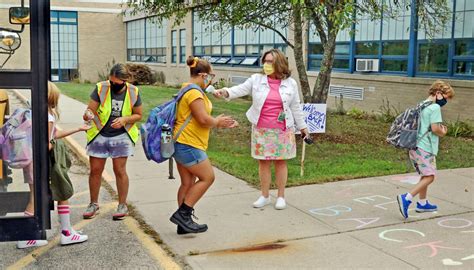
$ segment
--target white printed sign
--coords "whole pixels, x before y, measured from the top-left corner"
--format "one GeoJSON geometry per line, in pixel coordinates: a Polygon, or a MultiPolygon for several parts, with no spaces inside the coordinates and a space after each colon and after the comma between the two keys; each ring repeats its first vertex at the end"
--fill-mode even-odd
{"type": "Polygon", "coordinates": [[[304,118],[307,125],[310,133],[325,133],[326,123],[326,113],[327,105],[325,104],[303,104],[303,108],[304,118]]]}

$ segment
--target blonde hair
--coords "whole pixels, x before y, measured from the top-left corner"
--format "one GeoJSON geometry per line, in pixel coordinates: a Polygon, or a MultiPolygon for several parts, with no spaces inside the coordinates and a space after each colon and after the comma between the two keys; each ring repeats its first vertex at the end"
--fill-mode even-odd
{"type": "Polygon", "coordinates": [[[445,95],[447,95],[449,99],[453,98],[455,94],[454,91],[454,89],[447,83],[441,80],[437,80],[430,86],[429,90],[429,94],[432,95],[436,95],[436,93],[440,92],[445,95]]]}
{"type": "Polygon", "coordinates": [[[48,112],[53,115],[58,119],[59,119],[58,100],[59,100],[60,92],[59,88],[53,83],[50,81],[48,81],[48,112]]]}
{"type": "Polygon", "coordinates": [[[290,77],[291,75],[291,71],[289,68],[289,66],[287,58],[280,50],[276,49],[270,49],[263,54],[261,60],[262,64],[264,63],[265,57],[270,53],[273,57],[273,67],[276,75],[280,77],[280,79],[286,79],[290,77]]]}

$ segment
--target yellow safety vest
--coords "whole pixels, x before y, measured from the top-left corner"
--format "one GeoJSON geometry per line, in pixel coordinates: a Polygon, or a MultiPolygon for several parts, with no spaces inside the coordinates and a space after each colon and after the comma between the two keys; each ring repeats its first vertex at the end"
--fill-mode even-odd
{"type": "MultiPolygon", "coordinates": [[[[109,119],[112,109],[112,100],[110,92],[110,85],[109,81],[97,82],[97,86],[100,103],[98,108],[94,115],[92,127],[87,132],[87,145],[100,133],[101,129],[105,126],[109,119]]],[[[121,114],[123,116],[128,116],[132,115],[132,111],[133,107],[137,100],[139,91],[137,87],[131,84],[126,83],[127,88],[121,114]]],[[[126,124],[125,128],[131,140],[136,143],[139,137],[139,130],[136,124],[126,124]]]]}

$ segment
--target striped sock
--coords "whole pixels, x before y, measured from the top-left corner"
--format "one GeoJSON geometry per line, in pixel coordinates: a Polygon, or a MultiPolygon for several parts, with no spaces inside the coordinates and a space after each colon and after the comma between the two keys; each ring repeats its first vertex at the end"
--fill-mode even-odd
{"type": "Polygon", "coordinates": [[[69,235],[72,230],[70,223],[70,210],[69,205],[58,205],[58,213],[60,221],[61,226],[61,230],[64,235],[69,236],[69,235]]]}

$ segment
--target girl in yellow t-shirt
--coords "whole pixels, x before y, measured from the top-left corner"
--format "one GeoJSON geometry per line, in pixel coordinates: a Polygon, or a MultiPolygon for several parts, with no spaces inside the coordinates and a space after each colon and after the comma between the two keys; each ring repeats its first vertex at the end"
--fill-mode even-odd
{"type": "Polygon", "coordinates": [[[192,116],[189,122],[182,131],[175,144],[175,150],[174,157],[176,161],[181,180],[181,184],[177,194],[179,209],[170,217],[170,221],[178,225],[177,234],[196,233],[206,232],[208,228],[206,224],[198,224],[193,221],[192,216],[194,210],[193,207],[204,194],[214,181],[215,177],[213,169],[205,151],[207,151],[210,129],[215,127],[220,128],[231,128],[235,127],[239,124],[229,116],[220,115],[216,117],[211,117],[212,104],[202,90],[207,88],[215,76],[212,72],[211,65],[205,60],[190,56],[187,60],[187,64],[190,68],[190,78],[187,84],[195,84],[202,89],[193,89],[184,94],[178,104],[176,123],[173,130],[175,136],[189,116],[192,116]]]}

